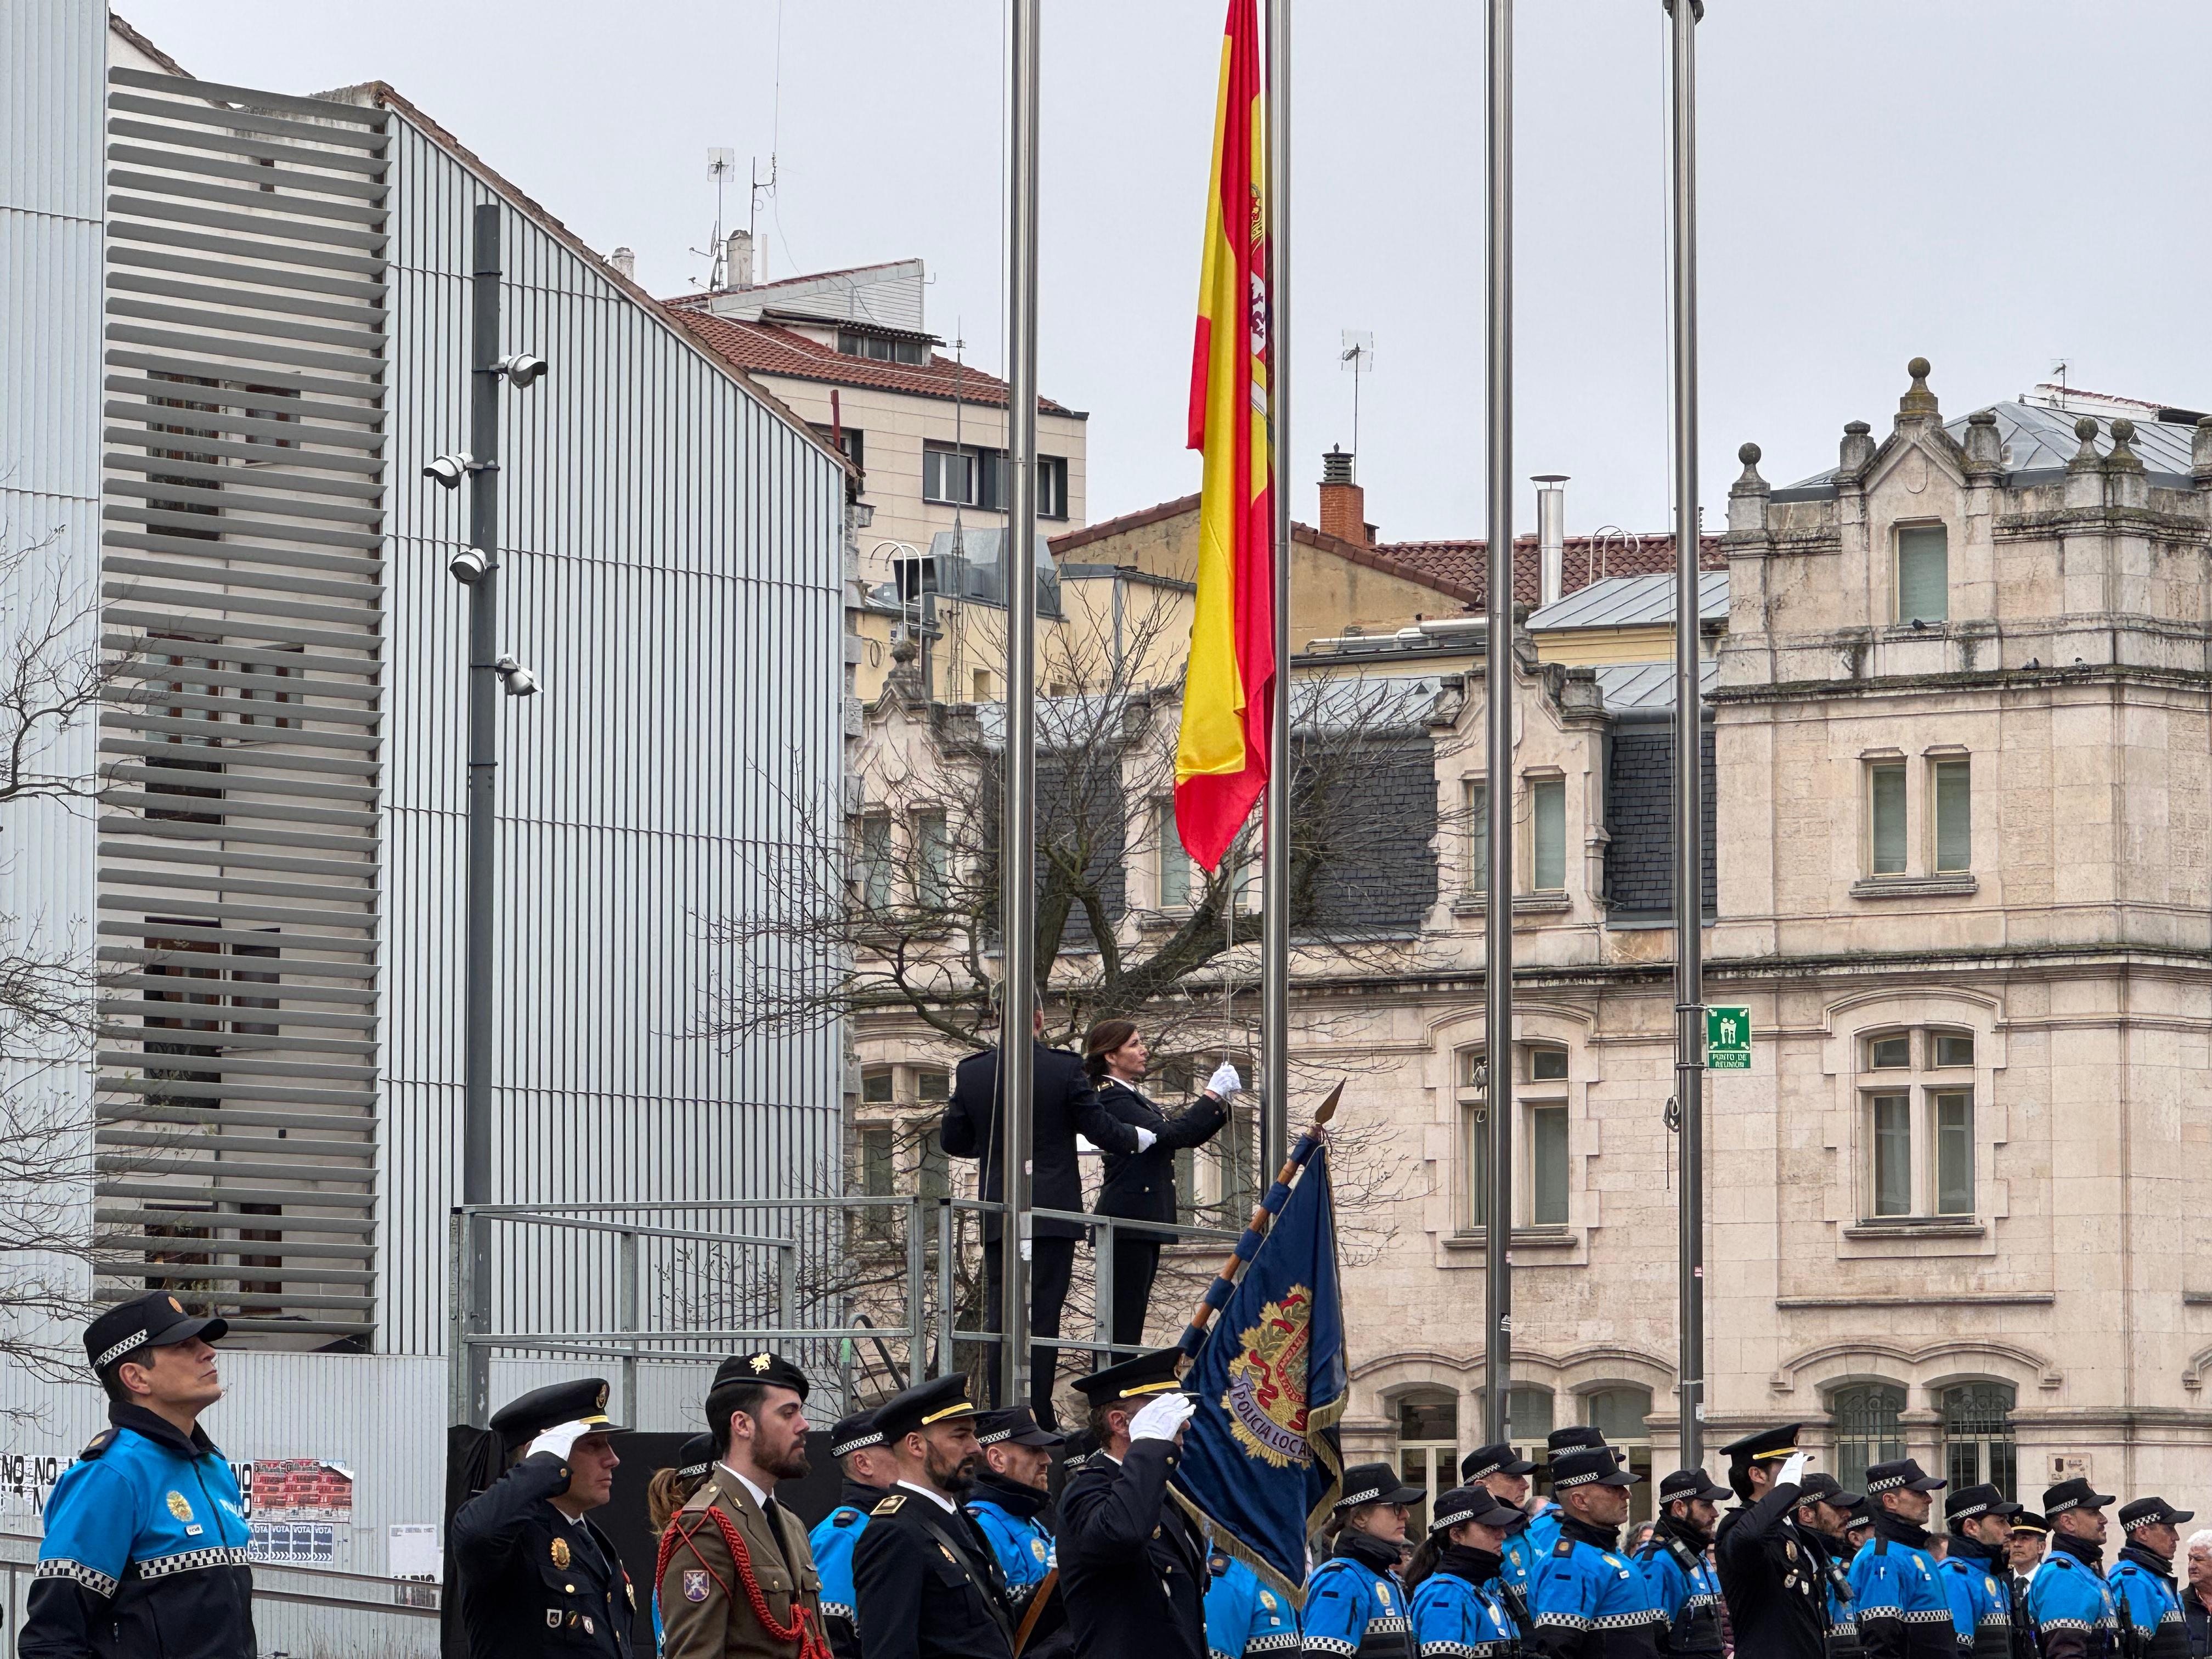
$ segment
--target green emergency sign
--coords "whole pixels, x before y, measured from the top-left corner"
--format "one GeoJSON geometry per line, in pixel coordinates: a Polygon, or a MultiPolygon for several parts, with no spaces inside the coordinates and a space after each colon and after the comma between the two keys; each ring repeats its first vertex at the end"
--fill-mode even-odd
{"type": "Polygon", "coordinates": [[[1750,1070],[1751,1024],[1748,1007],[1709,1006],[1705,1010],[1705,1066],[1711,1070],[1750,1070]]]}

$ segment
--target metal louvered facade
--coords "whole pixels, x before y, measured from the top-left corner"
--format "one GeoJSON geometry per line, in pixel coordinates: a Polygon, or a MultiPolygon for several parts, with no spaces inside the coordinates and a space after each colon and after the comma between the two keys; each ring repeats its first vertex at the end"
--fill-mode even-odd
{"type": "Polygon", "coordinates": [[[103,646],[118,665],[100,718],[96,929],[105,985],[95,1086],[96,1221],[119,1267],[104,1296],[165,1286],[224,1311],[235,1330],[331,1342],[374,1328],[385,594],[383,453],[389,395],[386,113],[117,69],[109,70],[101,580],[103,646]]]}

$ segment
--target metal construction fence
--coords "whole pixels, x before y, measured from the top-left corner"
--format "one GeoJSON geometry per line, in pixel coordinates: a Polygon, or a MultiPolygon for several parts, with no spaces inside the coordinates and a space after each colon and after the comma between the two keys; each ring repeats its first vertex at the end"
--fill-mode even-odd
{"type": "MultiPolygon", "coordinates": [[[[453,1421],[465,1421],[470,1354],[488,1352],[495,1373],[521,1381],[547,1362],[593,1361],[618,1368],[617,1417],[633,1426],[675,1428],[673,1401],[699,1398],[688,1377],[680,1397],[657,1385],[655,1372],[710,1365],[734,1349],[774,1346],[816,1379],[815,1415],[833,1415],[930,1376],[978,1368],[996,1348],[996,1310],[985,1307],[984,1221],[1004,1206],[969,1198],[907,1195],[678,1202],[464,1206],[452,1210],[449,1366],[453,1421]],[[468,1329],[471,1225],[490,1228],[494,1279],[489,1328],[468,1329]],[[532,1264],[526,1279],[500,1268],[516,1261],[532,1264]]],[[[1098,1356],[1143,1351],[1112,1341],[1115,1239],[1132,1233],[1163,1242],[1164,1259],[1153,1295],[1155,1318],[1194,1299],[1239,1233],[1220,1227],[1136,1221],[1040,1209],[1028,1216],[1081,1225],[1093,1243],[1079,1257],[1061,1328],[1089,1334],[1032,1338],[1035,1347],[1098,1356]]]]}

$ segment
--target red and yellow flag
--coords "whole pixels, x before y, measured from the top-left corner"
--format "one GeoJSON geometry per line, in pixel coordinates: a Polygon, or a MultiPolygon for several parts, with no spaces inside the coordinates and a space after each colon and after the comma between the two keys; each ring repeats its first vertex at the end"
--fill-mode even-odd
{"type": "Polygon", "coordinates": [[[1179,838],[1194,860],[1210,871],[1217,868],[1266,786],[1273,682],[1273,513],[1267,415],[1270,321],[1264,95],[1255,0],[1230,0],[1224,42],[1190,396],[1188,446],[1204,453],[1195,603],[1176,759],[1176,814],[1179,838]]]}

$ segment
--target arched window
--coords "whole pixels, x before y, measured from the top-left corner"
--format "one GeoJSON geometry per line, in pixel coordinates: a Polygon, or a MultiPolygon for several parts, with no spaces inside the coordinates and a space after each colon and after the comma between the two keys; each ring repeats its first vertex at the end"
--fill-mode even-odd
{"type": "MultiPolygon", "coordinates": [[[[1457,1486],[1458,1397],[1441,1390],[1417,1390],[1400,1398],[1396,1407],[1401,1472],[1407,1485],[1423,1488],[1430,1500],[1457,1486]]],[[[1427,1505],[1409,1527],[1409,1536],[1419,1536],[1414,1527],[1425,1525],[1427,1505]]]]}
{"type": "Polygon", "coordinates": [[[1846,1490],[1861,1491],[1869,1465],[1902,1458],[1905,1454],[1899,1418],[1906,1402],[1903,1389],[1883,1384],[1865,1384],[1840,1389],[1832,1397],[1831,1407],[1837,1437],[1837,1480],[1846,1490]]]}
{"type": "Polygon", "coordinates": [[[2005,1384],[1984,1382],[1956,1386],[1942,1390],[1940,1401],[1944,1428],[1946,1477],[1952,1489],[1982,1483],[1995,1485],[2008,1502],[2015,1498],[2016,1451],[2009,1415],[2015,1401],[2014,1389],[2005,1384]]]}
{"type": "Polygon", "coordinates": [[[1599,1430],[1608,1443],[1626,1452],[1629,1468],[1645,1479],[1631,1491],[1631,1521],[1637,1522],[1650,1518],[1652,1513],[1651,1455],[1649,1431],[1644,1420],[1651,1410],[1651,1390],[1631,1385],[1618,1385],[1594,1391],[1582,1397],[1583,1422],[1599,1430]]]}
{"type": "MultiPolygon", "coordinates": [[[[1541,1465],[1548,1457],[1547,1438],[1555,1425],[1553,1395],[1549,1389],[1535,1384],[1514,1384],[1509,1391],[1509,1439],[1519,1458],[1541,1465]]],[[[1482,1425],[1487,1423],[1486,1390],[1475,1391],[1475,1408],[1482,1425]]],[[[1479,1431],[1473,1438],[1486,1442],[1486,1430],[1479,1426],[1479,1431]]]]}

